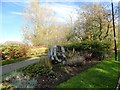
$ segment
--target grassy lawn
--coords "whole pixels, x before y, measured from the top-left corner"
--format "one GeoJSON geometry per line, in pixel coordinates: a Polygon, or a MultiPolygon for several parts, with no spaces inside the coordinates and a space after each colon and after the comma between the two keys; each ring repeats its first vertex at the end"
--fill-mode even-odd
{"type": "MultiPolygon", "coordinates": [[[[118,59],[120,62],[120,50],[117,51],[118,59]]],[[[110,57],[111,58],[115,59],[113,58],[115,58],[115,54],[113,52],[110,57]]]]}
{"type": "Polygon", "coordinates": [[[120,61],[120,49],[117,54],[118,54],[118,61],[120,61]]]}
{"type": "MultiPolygon", "coordinates": [[[[119,71],[120,65],[120,61],[114,61],[114,57],[114,55],[112,55],[113,57],[112,57],[109,59],[102,61],[101,62],[101,63],[81,73],[74,77],[73,77],[67,81],[63,83],[62,83],[55,88],[108,88],[112,90],[113,90],[114,87],[115,89],[118,81],[118,77],[120,77],[120,69],[119,71]]],[[[120,51],[119,50],[118,55],[120,55],[120,51]]]]}

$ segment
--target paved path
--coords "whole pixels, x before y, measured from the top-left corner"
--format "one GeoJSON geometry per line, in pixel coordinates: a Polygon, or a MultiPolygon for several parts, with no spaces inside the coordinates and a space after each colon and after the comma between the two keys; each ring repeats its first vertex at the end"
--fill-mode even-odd
{"type": "Polygon", "coordinates": [[[120,76],[118,82],[116,89],[116,90],[120,90],[120,76]]]}
{"type": "Polygon", "coordinates": [[[0,66],[0,67],[2,70],[2,75],[10,72],[14,70],[22,67],[27,66],[31,64],[36,63],[43,59],[47,57],[48,56],[43,56],[35,58],[34,58],[23,61],[10,64],[2,66],[0,66]]]}

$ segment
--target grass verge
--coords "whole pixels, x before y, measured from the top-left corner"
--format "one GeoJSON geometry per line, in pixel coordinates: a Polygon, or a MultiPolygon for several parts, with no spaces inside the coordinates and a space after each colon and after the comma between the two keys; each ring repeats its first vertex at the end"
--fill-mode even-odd
{"type": "Polygon", "coordinates": [[[120,76],[120,72],[119,67],[120,69],[120,63],[119,61],[109,60],[105,60],[103,61],[99,64],[81,73],[74,77],[73,77],[67,81],[62,83],[55,88],[83,88],[81,89],[86,88],[108,88],[113,90],[113,88],[115,88],[117,84],[118,78],[120,76]]]}
{"type": "MultiPolygon", "coordinates": [[[[118,61],[120,61],[120,50],[117,51],[118,61]]],[[[113,52],[110,56],[110,58],[115,59],[115,53],[113,52]]]]}
{"type": "Polygon", "coordinates": [[[0,66],[3,65],[1,66],[14,63],[23,61],[37,57],[46,56],[44,55],[40,55],[38,56],[34,56],[23,58],[19,58],[8,60],[0,60],[0,64],[1,62],[0,66]]]}
{"type": "Polygon", "coordinates": [[[2,63],[2,66],[5,65],[17,62],[23,61],[31,58],[32,57],[28,57],[24,58],[20,58],[8,60],[1,60],[0,63],[2,63]]]}

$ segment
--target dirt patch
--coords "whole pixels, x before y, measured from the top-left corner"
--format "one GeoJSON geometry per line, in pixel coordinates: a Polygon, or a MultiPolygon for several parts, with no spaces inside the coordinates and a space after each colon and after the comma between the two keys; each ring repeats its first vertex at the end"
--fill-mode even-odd
{"type": "Polygon", "coordinates": [[[51,88],[55,87],[55,86],[60,84],[61,83],[66,81],[72,77],[85,70],[99,63],[99,61],[87,61],[86,64],[81,66],[82,65],[71,65],[73,66],[68,65],[64,65],[58,64],[59,65],[54,65],[51,73],[47,76],[42,76],[37,78],[37,84],[36,88],[51,88]]]}

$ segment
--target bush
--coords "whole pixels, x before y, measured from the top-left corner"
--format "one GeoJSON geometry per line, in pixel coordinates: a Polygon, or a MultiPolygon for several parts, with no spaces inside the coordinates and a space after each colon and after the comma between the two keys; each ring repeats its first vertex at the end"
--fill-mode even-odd
{"type": "Polygon", "coordinates": [[[84,53],[85,55],[87,51],[88,54],[92,54],[92,58],[95,58],[100,60],[104,58],[105,54],[108,54],[110,52],[111,48],[111,43],[106,41],[100,41],[102,42],[96,40],[92,41],[84,41],[76,43],[72,43],[65,46],[63,47],[65,47],[67,51],[72,51],[74,48],[76,52],[79,52],[84,55],[84,53]]]}
{"type": "Polygon", "coordinates": [[[111,49],[111,43],[109,42],[102,41],[104,42],[102,42],[98,41],[95,41],[91,42],[91,49],[92,57],[100,60],[104,59],[106,54],[110,54],[109,53],[111,49]]]}
{"type": "Polygon", "coordinates": [[[1,47],[2,49],[2,59],[4,60],[9,59],[7,60],[12,59],[23,57],[27,57],[27,54],[28,46],[24,45],[5,45],[1,47]]]}
{"type": "Polygon", "coordinates": [[[89,41],[81,41],[83,42],[73,43],[69,44],[65,46],[64,46],[67,50],[71,50],[75,49],[75,51],[80,51],[78,52],[83,51],[87,51],[91,50],[91,42],[89,41]]]}
{"type": "Polygon", "coordinates": [[[1,90],[16,90],[16,88],[34,88],[36,86],[37,82],[38,81],[34,78],[30,78],[29,76],[25,76],[22,72],[17,72],[16,70],[14,71],[13,71],[2,76],[2,84],[1,82],[2,86],[1,84],[1,90]]]}
{"type": "Polygon", "coordinates": [[[1,90],[15,90],[15,87],[13,85],[9,84],[7,85],[1,84],[0,86],[1,90]]]}
{"type": "Polygon", "coordinates": [[[30,47],[29,52],[26,54],[29,56],[39,56],[44,54],[48,52],[46,52],[47,50],[47,48],[45,47],[41,47],[37,46],[35,47],[30,47]]]}
{"type": "Polygon", "coordinates": [[[66,64],[72,66],[81,66],[85,65],[86,61],[85,63],[85,58],[83,56],[75,55],[75,56],[69,59],[68,60],[66,64]]]}
{"type": "Polygon", "coordinates": [[[33,64],[26,67],[20,69],[24,74],[29,76],[32,77],[36,77],[40,75],[41,76],[45,75],[49,75],[49,73],[50,73],[52,69],[52,64],[51,66],[50,60],[46,60],[42,61],[38,63],[33,64]]]}

